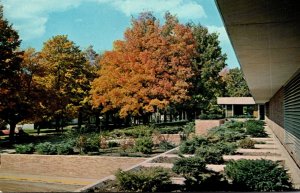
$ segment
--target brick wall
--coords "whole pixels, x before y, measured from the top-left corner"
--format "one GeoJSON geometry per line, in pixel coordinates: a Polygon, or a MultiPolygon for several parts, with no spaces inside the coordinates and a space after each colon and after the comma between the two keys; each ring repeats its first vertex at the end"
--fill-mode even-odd
{"type": "Polygon", "coordinates": [[[206,135],[210,129],[221,125],[222,124],[224,124],[225,120],[195,120],[195,134],[198,135],[206,135]]]}
{"type": "Polygon", "coordinates": [[[115,173],[118,168],[125,169],[134,165],[142,162],[146,160],[145,158],[116,157],[106,156],[77,156],[69,155],[71,156],[51,155],[33,155],[11,154],[1,154],[1,161],[0,170],[17,172],[29,174],[45,175],[49,176],[70,177],[77,177],[84,178],[99,179],[110,175],[115,173]]]}

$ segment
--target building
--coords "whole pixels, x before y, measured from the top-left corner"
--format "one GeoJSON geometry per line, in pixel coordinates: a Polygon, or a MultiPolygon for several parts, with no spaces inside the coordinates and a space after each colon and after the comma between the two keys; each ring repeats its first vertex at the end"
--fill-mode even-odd
{"type": "Polygon", "coordinates": [[[215,0],[235,52],[240,64],[251,93],[256,103],[265,105],[266,116],[265,117],[266,122],[300,167],[300,65],[300,2],[296,0],[215,0]]]}
{"type": "Polygon", "coordinates": [[[230,117],[237,118],[248,118],[252,117],[258,119],[264,119],[264,105],[258,104],[256,104],[253,98],[254,97],[218,97],[217,100],[217,104],[222,105],[225,112],[225,117],[228,118],[232,118],[230,117]]]}

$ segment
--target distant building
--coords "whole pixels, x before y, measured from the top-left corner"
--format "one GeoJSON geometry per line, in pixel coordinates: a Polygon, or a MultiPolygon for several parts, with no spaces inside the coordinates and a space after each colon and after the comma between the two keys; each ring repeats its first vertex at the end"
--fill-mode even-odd
{"type": "Polygon", "coordinates": [[[230,117],[237,118],[243,118],[252,117],[258,119],[264,119],[264,105],[256,104],[253,98],[251,97],[218,97],[217,100],[217,104],[222,105],[224,109],[226,118],[232,118],[230,117]]]}

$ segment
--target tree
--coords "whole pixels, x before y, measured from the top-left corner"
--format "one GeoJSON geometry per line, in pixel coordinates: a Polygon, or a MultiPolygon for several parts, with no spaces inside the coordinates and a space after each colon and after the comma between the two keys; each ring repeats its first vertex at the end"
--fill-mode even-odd
{"type": "Polygon", "coordinates": [[[100,122],[99,115],[100,117],[100,112],[99,108],[92,108],[91,97],[89,91],[90,93],[91,85],[92,81],[97,77],[97,72],[100,68],[99,62],[100,62],[101,55],[97,54],[95,50],[93,48],[91,45],[83,51],[83,54],[85,58],[87,63],[85,67],[86,69],[86,74],[87,80],[90,82],[86,86],[84,97],[84,98],[81,103],[81,106],[78,111],[78,128],[80,128],[82,124],[84,117],[87,117],[91,115],[94,115],[96,119],[96,125],[100,130],[100,122]]]}
{"type": "Polygon", "coordinates": [[[251,96],[249,89],[243,75],[242,71],[238,68],[232,68],[234,69],[229,69],[229,72],[225,74],[223,78],[226,85],[226,95],[224,96],[235,97],[247,97],[251,96]]]}
{"type": "Polygon", "coordinates": [[[26,106],[22,100],[21,87],[20,83],[22,78],[20,77],[21,71],[21,61],[22,52],[18,51],[18,48],[21,42],[19,39],[18,33],[14,30],[11,24],[4,18],[3,13],[3,8],[0,4],[0,118],[10,125],[10,133],[9,137],[11,142],[15,141],[14,140],[14,135],[15,127],[18,122],[23,119],[24,111],[26,111],[26,106]]]}
{"type": "Polygon", "coordinates": [[[196,42],[196,54],[194,54],[192,66],[192,70],[195,75],[189,80],[193,86],[193,88],[189,90],[189,95],[191,96],[191,100],[184,104],[184,107],[190,109],[190,113],[189,117],[192,118],[198,114],[203,113],[215,113],[215,111],[218,111],[216,100],[217,97],[223,96],[224,92],[224,83],[222,80],[222,76],[219,74],[226,65],[225,61],[227,57],[222,52],[221,48],[219,44],[218,35],[215,33],[209,33],[207,28],[200,25],[189,24],[186,26],[190,27],[193,33],[193,36],[196,42]]]}
{"type": "Polygon", "coordinates": [[[194,52],[194,42],[191,29],[179,23],[175,17],[167,13],[165,17],[166,21],[165,25],[160,25],[159,21],[150,13],[142,13],[138,19],[133,19],[131,28],[127,29],[124,35],[126,39],[115,41],[113,50],[105,52],[100,63],[101,68],[98,73],[99,77],[94,80],[91,91],[94,107],[103,106],[103,112],[111,110],[118,110],[121,117],[126,117],[130,115],[137,116],[142,116],[166,107],[173,103],[180,103],[188,99],[188,90],[191,85],[186,81],[192,77],[191,62],[191,58],[194,52]]]}
{"type": "Polygon", "coordinates": [[[86,96],[87,90],[89,90],[89,82],[87,75],[89,72],[86,60],[78,46],[77,46],[64,35],[58,35],[45,42],[42,50],[40,53],[40,64],[46,70],[45,76],[41,78],[41,81],[52,97],[52,105],[48,107],[53,114],[53,118],[56,120],[56,129],[63,128],[63,121],[67,118],[73,118],[76,114],[81,106],[86,96]]]}
{"type": "Polygon", "coordinates": [[[39,64],[40,60],[40,56],[38,52],[37,52],[32,48],[27,48],[23,53],[22,57],[21,70],[22,70],[21,77],[21,84],[23,92],[23,100],[27,102],[29,107],[28,111],[30,115],[26,117],[25,121],[34,122],[38,122],[43,120],[50,115],[51,112],[46,108],[52,105],[52,97],[50,92],[45,89],[41,80],[46,74],[45,68],[39,64]]]}

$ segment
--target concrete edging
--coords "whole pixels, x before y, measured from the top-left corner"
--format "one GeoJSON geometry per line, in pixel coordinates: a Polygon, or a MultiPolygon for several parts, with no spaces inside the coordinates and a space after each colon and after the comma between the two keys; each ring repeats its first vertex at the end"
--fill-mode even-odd
{"type": "MultiPolygon", "coordinates": [[[[115,175],[111,175],[109,176],[108,176],[99,180],[92,184],[85,186],[74,191],[75,192],[83,192],[87,191],[87,190],[95,187],[100,186],[106,181],[109,180],[113,180],[115,179],[115,175]]],[[[132,170],[137,169],[147,163],[151,162],[153,160],[172,152],[173,151],[178,150],[179,147],[176,147],[174,148],[156,156],[150,158],[140,163],[130,167],[122,171],[128,171],[132,170]]]]}

